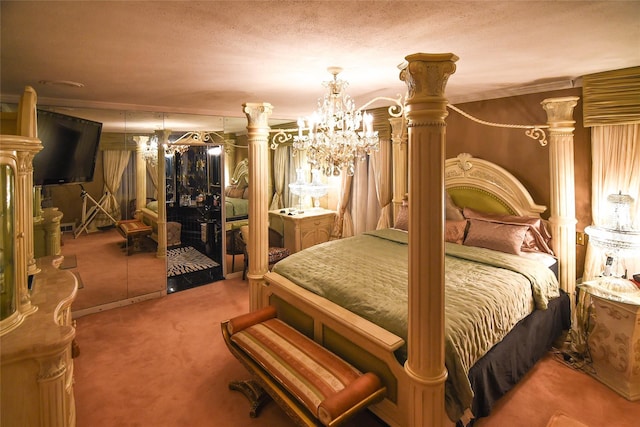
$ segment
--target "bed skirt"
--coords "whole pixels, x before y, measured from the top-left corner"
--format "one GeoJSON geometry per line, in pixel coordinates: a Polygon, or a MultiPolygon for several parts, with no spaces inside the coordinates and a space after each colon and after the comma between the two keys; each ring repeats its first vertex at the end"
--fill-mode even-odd
{"type": "Polygon", "coordinates": [[[472,412],[476,418],[485,417],[489,415],[493,406],[498,399],[509,391],[548,351],[556,339],[571,326],[570,300],[567,294],[561,290],[561,296],[549,302],[548,310],[537,310],[518,323],[503,340],[473,365],[469,373],[469,378],[475,395],[472,406],[472,412]]]}

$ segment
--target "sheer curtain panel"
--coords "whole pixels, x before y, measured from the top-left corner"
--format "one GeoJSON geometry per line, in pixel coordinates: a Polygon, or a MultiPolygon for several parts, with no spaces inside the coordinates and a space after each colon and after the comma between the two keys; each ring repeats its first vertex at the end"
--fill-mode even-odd
{"type": "MultiPolygon", "coordinates": [[[[127,165],[130,157],[130,151],[124,150],[104,150],[103,155],[104,183],[105,185],[104,190],[107,196],[104,204],[104,208],[115,220],[121,220],[121,212],[119,203],[115,196],[121,184],[123,172],[127,165]]],[[[97,227],[112,225],[111,221],[103,212],[99,212],[96,216],[95,223],[97,227]]]]}
{"type": "MultiPolygon", "coordinates": [[[[592,126],[592,213],[594,225],[602,225],[607,213],[607,197],[611,194],[621,193],[630,195],[635,201],[632,214],[634,219],[633,226],[636,229],[640,228],[640,124],[630,124],[626,125],[592,126]]],[[[604,266],[605,256],[602,250],[588,244],[586,254],[583,280],[590,280],[602,273],[604,266]]],[[[640,257],[624,256],[620,257],[630,275],[640,272],[640,257]]]]}

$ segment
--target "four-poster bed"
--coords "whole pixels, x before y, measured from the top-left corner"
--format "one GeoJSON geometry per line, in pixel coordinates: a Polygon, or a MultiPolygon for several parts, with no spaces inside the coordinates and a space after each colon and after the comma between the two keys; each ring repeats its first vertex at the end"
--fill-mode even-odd
{"type": "MultiPolygon", "coordinates": [[[[519,215],[538,215],[545,208],[535,205],[523,186],[506,175],[493,175],[494,168],[475,168],[480,174],[467,173],[465,159],[453,159],[444,163],[444,119],[447,115],[444,88],[449,75],[454,72],[457,56],[450,54],[415,54],[407,57],[408,64],[401,74],[409,89],[405,110],[408,129],[409,211],[408,249],[407,332],[404,339],[341,307],[296,285],[276,272],[267,273],[267,196],[265,188],[253,187],[250,195],[249,222],[253,231],[249,243],[250,306],[252,311],[273,304],[282,318],[353,364],[373,371],[382,377],[389,397],[372,409],[387,423],[400,426],[451,425],[445,411],[445,316],[444,267],[445,188],[451,189],[454,201],[463,204],[488,195],[509,213],[519,215]],[[406,344],[406,362],[401,366],[394,353],[406,344]],[[482,197],[467,196],[473,187],[482,197]]],[[[560,286],[572,299],[575,285],[575,263],[574,259],[575,219],[573,214],[572,113],[577,98],[547,99],[543,104],[548,113],[552,195],[550,223],[554,239],[552,244],[559,261],[560,286]]],[[[249,121],[249,172],[252,182],[260,182],[267,177],[267,151],[269,104],[245,104],[244,109],[249,121]]],[[[395,176],[394,189],[400,189],[404,178],[395,176]]],[[[395,158],[396,170],[403,173],[402,160],[395,158]]]]}
{"type": "MultiPolygon", "coordinates": [[[[276,306],[280,318],[302,330],[364,371],[372,371],[385,378],[388,400],[374,408],[385,420],[400,419],[406,410],[404,392],[409,386],[402,365],[406,361],[407,275],[407,232],[395,229],[384,229],[320,245],[290,256],[264,276],[268,285],[264,290],[262,305],[276,306]],[[386,335],[390,341],[376,346],[386,335]]],[[[448,324],[446,358],[449,370],[446,399],[449,417],[459,419],[465,410],[471,408],[471,383],[475,386],[474,416],[487,416],[492,404],[511,384],[509,376],[519,378],[520,372],[526,372],[559,335],[569,327],[569,301],[566,295],[556,301],[557,283],[547,265],[540,264],[535,274],[531,264],[509,267],[497,258],[503,256],[470,246],[449,244],[444,248],[447,255],[445,288],[448,296],[445,308],[448,324]],[[511,270],[547,277],[549,288],[541,290],[546,301],[538,301],[536,307],[549,302],[549,309],[536,314],[534,333],[528,327],[513,333],[504,349],[493,350],[494,357],[482,361],[482,367],[476,367],[468,385],[464,380],[470,370],[461,368],[466,362],[475,365],[477,358],[471,354],[481,354],[502,340],[507,332],[534,309],[531,283],[521,280],[520,274],[511,270]],[[512,360],[516,372],[500,372],[505,359],[512,360]],[[485,389],[481,379],[486,377],[497,379],[485,389]],[[467,340],[474,345],[460,347],[454,340],[467,340]],[[521,306],[523,311],[519,314],[504,309],[521,306]],[[483,322],[490,323],[486,331],[479,332],[483,322]],[[464,330],[471,322],[474,330],[464,330]],[[521,353],[517,359],[510,356],[514,353],[521,353]],[[505,301],[500,299],[508,294],[512,295],[505,301]],[[457,395],[468,395],[466,401],[457,395]]],[[[497,214],[503,217],[515,215],[519,218],[537,218],[546,207],[535,204],[527,191],[510,173],[491,163],[464,154],[445,162],[446,189],[458,207],[497,214]]],[[[491,232],[525,227],[496,222],[491,232]]],[[[526,255],[507,255],[509,266],[526,255]]],[[[512,236],[499,237],[494,242],[509,244],[512,236]]],[[[526,254],[542,258],[543,252],[531,252],[526,254]]],[[[457,221],[447,220],[447,229],[457,221]]],[[[473,223],[472,227],[488,226],[473,223]]]]}

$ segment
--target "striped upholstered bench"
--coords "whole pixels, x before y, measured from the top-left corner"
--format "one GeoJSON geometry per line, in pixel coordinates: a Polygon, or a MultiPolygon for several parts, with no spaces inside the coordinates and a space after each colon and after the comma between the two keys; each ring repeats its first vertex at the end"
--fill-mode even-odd
{"type": "Polygon", "coordinates": [[[222,323],[222,332],[226,343],[233,355],[241,361],[253,375],[253,381],[230,383],[230,389],[242,391],[252,402],[250,415],[255,418],[261,405],[271,397],[284,409],[286,413],[300,424],[308,426],[337,426],[360,410],[382,399],[386,391],[375,373],[362,373],[339,357],[278,319],[274,307],[269,307],[237,317],[222,323]]]}
{"type": "Polygon", "coordinates": [[[142,250],[142,239],[152,233],[152,227],[135,218],[131,220],[122,220],[117,222],[117,229],[122,236],[127,240],[125,247],[127,251],[127,255],[130,255],[134,252],[138,252],[142,250]]]}

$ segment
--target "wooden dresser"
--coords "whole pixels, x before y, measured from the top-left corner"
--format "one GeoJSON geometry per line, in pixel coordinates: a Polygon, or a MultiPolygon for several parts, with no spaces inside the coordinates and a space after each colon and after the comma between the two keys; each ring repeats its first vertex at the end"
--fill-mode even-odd
{"type": "Polygon", "coordinates": [[[289,215],[289,210],[275,210],[269,212],[269,226],[284,236],[284,245],[292,254],[301,250],[329,240],[333,226],[336,212],[320,208],[312,208],[302,213],[289,215]]]}
{"type": "Polygon", "coordinates": [[[71,317],[71,305],[77,293],[77,277],[70,272],[57,269],[63,258],[59,256],[47,256],[36,259],[34,255],[34,222],[47,221],[54,225],[47,252],[59,253],[59,223],[62,215],[53,210],[47,212],[52,217],[41,219],[39,189],[34,192],[32,159],[43,147],[37,136],[36,115],[36,94],[32,87],[26,87],[15,112],[0,113],[0,229],[0,426],[74,427],[76,423],[73,382],[72,342],[76,334],[71,317]]]}
{"type": "Polygon", "coordinates": [[[71,272],[57,269],[57,265],[63,260],[59,257],[44,257],[37,260],[37,264],[41,271],[34,276],[31,295],[31,303],[36,307],[36,311],[26,317],[18,327],[0,337],[1,359],[1,410],[0,426],[23,426],[64,427],[75,426],[75,406],[73,390],[73,364],[71,348],[75,333],[71,317],[71,305],[77,293],[77,279],[71,272]]]}

